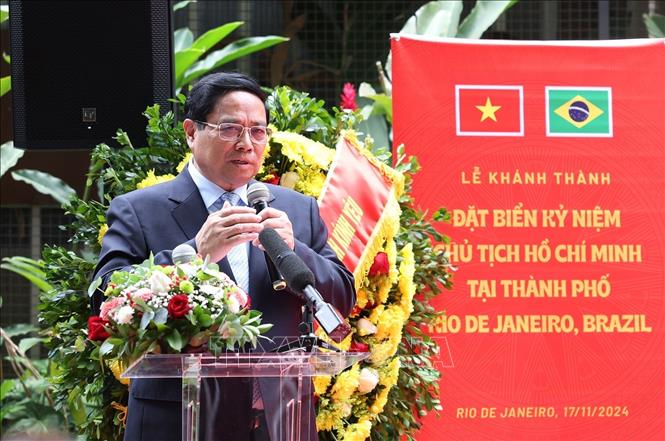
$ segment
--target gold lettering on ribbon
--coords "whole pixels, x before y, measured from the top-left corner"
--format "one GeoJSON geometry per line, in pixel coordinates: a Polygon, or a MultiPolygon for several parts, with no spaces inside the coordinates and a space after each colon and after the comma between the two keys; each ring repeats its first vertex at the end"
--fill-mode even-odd
{"type": "Polygon", "coordinates": [[[363,214],[363,210],[353,198],[349,196],[345,198],[342,210],[338,218],[333,224],[333,230],[329,238],[328,243],[335,252],[339,259],[342,260],[346,254],[353,238],[355,237],[356,231],[361,222],[363,214]]]}

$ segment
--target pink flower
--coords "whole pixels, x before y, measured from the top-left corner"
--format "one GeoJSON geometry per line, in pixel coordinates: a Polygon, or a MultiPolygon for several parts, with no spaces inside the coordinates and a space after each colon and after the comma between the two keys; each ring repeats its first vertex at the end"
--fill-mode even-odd
{"type": "Polygon", "coordinates": [[[101,305],[100,312],[100,316],[102,320],[108,320],[109,316],[118,308],[123,305],[125,301],[124,297],[114,297],[107,300],[101,305]]]}
{"type": "Polygon", "coordinates": [[[356,102],[356,92],[355,88],[352,83],[344,83],[342,94],[340,96],[341,101],[340,106],[341,109],[351,110],[355,110],[359,107],[356,102]]]}
{"type": "Polygon", "coordinates": [[[230,299],[236,300],[240,308],[241,309],[247,307],[249,303],[249,296],[240,288],[238,287],[230,291],[228,295],[230,299]]]}
{"type": "Polygon", "coordinates": [[[137,298],[143,300],[143,301],[147,301],[151,299],[153,295],[152,291],[148,288],[140,288],[135,292],[133,293],[132,298],[137,299],[137,298]]]}

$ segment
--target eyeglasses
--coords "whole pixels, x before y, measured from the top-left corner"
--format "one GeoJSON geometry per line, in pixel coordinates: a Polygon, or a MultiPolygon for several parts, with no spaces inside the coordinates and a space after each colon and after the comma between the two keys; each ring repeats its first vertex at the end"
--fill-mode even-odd
{"type": "Polygon", "coordinates": [[[247,127],[240,124],[232,123],[221,123],[216,125],[206,122],[195,120],[195,122],[217,129],[219,138],[225,141],[238,141],[244,134],[245,130],[249,131],[250,139],[257,144],[266,144],[271,134],[270,127],[258,126],[247,127]]]}

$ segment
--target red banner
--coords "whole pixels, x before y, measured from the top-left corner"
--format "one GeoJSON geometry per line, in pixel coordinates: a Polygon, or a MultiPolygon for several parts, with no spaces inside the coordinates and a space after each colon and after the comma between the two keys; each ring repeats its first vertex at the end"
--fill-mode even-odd
{"type": "Polygon", "coordinates": [[[349,270],[353,272],[357,283],[362,281],[367,273],[385,237],[384,232],[391,228],[396,231],[398,227],[400,209],[397,201],[403,190],[403,177],[390,168],[379,162],[359,146],[354,134],[350,132],[339,138],[336,148],[336,156],[328,173],[326,182],[319,198],[320,213],[329,231],[328,243],[349,270]]]}
{"type": "Polygon", "coordinates": [[[454,291],[439,296],[437,307],[446,312],[430,331],[442,344],[441,391],[443,409],[441,418],[429,416],[418,440],[652,440],[665,440],[665,117],[665,40],[648,40],[579,43],[498,42],[446,39],[431,42],[416,37],[392,37],[395,146],[404,142],[408,154],[416,155],[423,167],[413,183],[416,200],[424,208],[448,207],[453,222],[441,227],[453,241],[446,249],[457,268],[454,291]]]}

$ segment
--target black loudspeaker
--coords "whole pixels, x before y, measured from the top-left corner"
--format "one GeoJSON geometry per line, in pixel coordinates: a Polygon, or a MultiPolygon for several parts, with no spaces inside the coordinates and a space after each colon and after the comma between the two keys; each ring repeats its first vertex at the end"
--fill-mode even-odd
{"type": "Polygon", "coordinates": [[[169,110],[173,87],[171,7],[168,0],[105,1],[101,0],[60,1],[10,0],[11,63],[14,131],[14,146],[27,149],[89,149],[101,142],[109,142],[119,128],[125,129],[136,148],[145,144],[147,120],[142,114],[147,106],[158,103],[163,111],[169,110]]]}

